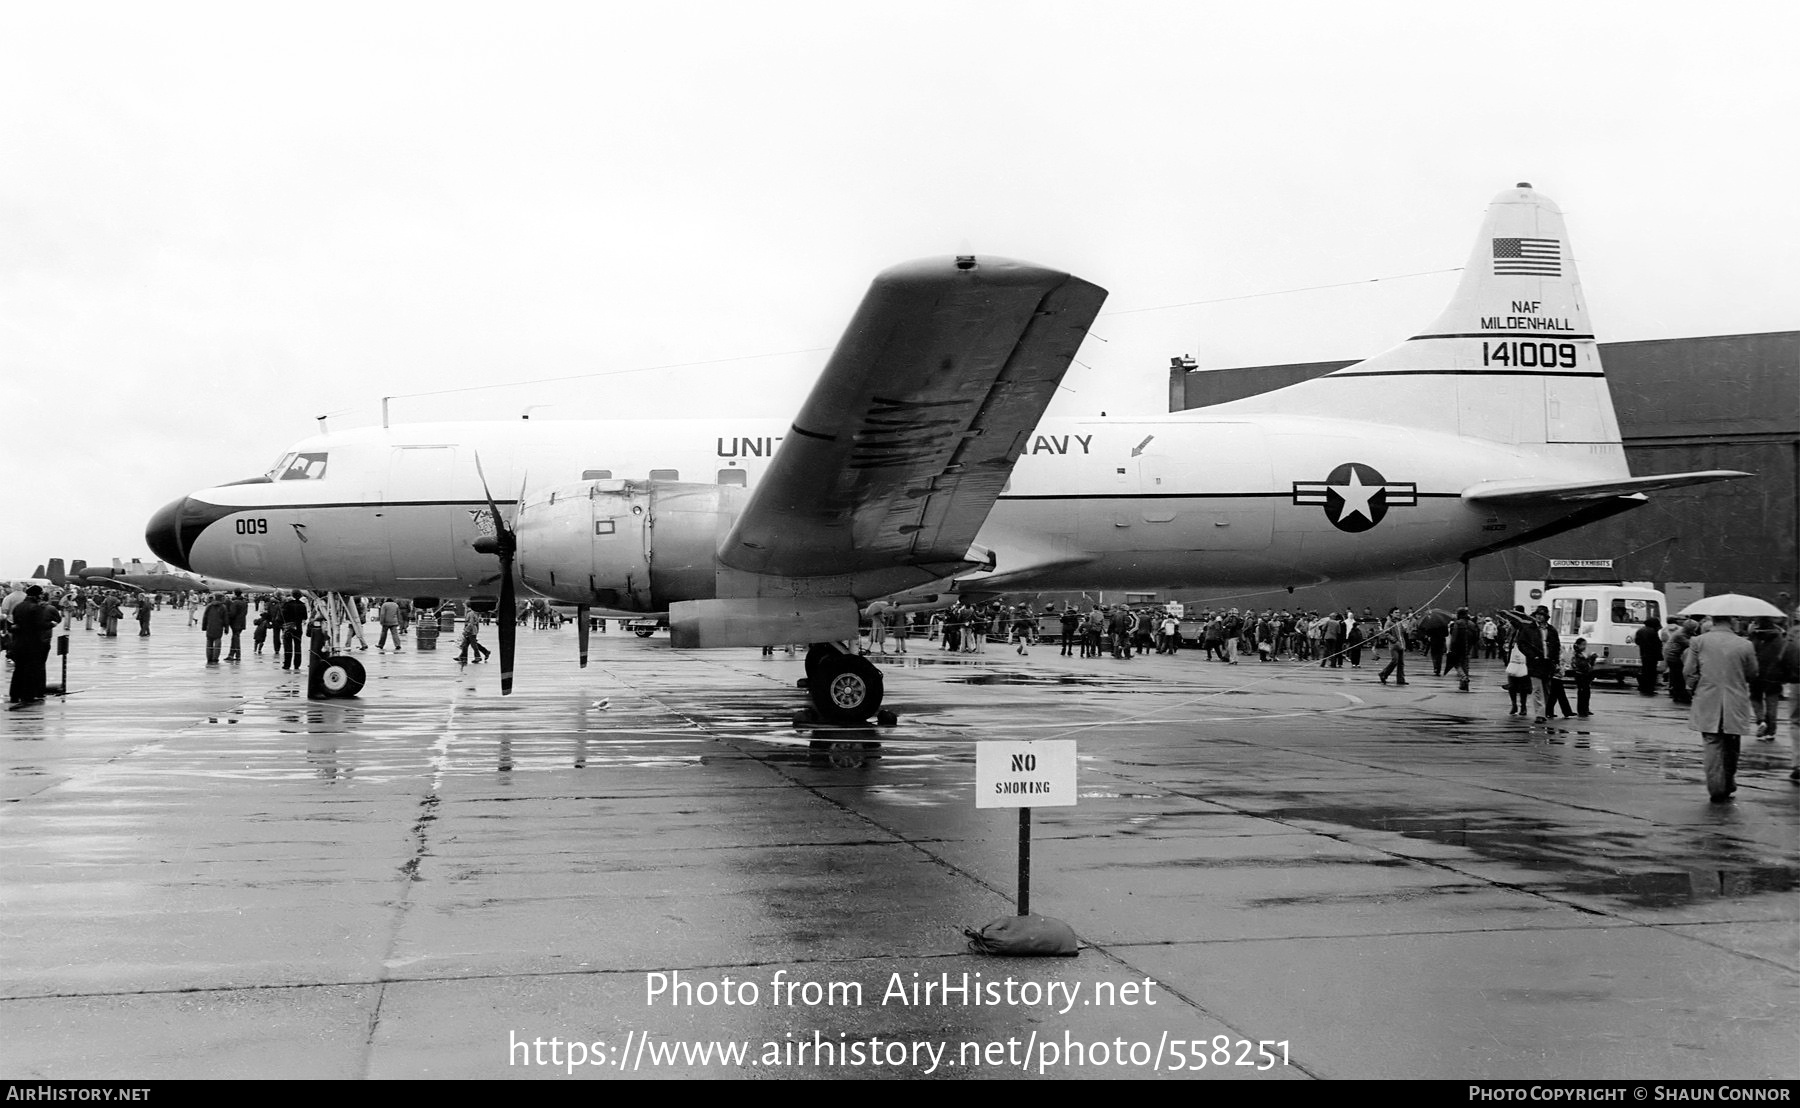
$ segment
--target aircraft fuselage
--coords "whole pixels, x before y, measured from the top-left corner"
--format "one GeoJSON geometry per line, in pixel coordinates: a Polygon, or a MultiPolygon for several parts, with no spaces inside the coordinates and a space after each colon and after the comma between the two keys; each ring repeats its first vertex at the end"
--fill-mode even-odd
{"type": "MultiPolygon", "coordinates": [[[[1569,514],[1568,506],[1503,511],[1466,501],[1460,492],[1480,481],[1565,475],[1577,457],[1557,458],[1437,432],[1315,417],[1210,418],[1195,412],[1159,418],[1044,421],[1033,433],[977,541],[995,553],[995,568],[963,576],[963,588],[986,590],[1163,589],[1221,586],[1286,586],[1442,564],[1569,514]]],[[[483,597],[495,594],[496,560],[471,545],[491,528],[476,456],[504,513],[527,491],[609,478],[754,485],[789,427],[779,420],[518,422],[407,425],[316,436],[293,446],[289,457],[322,456],[316,476],[256,480],[203,490],[188,498],[159,555],[196,571],[253,584],[306,587],[372,595],[483,597]]],[[[1619,467],[1617,445],[1581,445],[1597,467],[1619,467]]],[[[646,595],[615,606],[622,610],[662,610],[671,597],[646,595]]]]}

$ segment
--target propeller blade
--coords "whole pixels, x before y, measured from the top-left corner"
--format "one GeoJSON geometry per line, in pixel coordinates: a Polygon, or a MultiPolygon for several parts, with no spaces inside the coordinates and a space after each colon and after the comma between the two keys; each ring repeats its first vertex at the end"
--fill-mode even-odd
{"type": "Polygon", "coordinates": [[[589,607],[585,605],[577,606],[579,664],[580,668],[586,668],[588,664],[590,624],[589,607]]]}
{"type": "Polygon", "coordinates": [[[515,640],[518,620],[514,590],[511,551],[502,555],[502,576],[497,613],[497,633],[501,672],[501,695],[509,695],[512,690],[515,640]]]}
{"type": "Polygon", "coordinates": [[[512,689],[517,617],[513,565],[517,547],[516,534],[511,526],[501,515],[491,493],[479,456],[476,451],[475,462],[488,504],[495,534],[491,545],[484,538],[476,541],[476,549],[497,555],[500,563],[500,594],[497,607],[497,634],[501,668],[501,695],[509,695],[512,689]]]}

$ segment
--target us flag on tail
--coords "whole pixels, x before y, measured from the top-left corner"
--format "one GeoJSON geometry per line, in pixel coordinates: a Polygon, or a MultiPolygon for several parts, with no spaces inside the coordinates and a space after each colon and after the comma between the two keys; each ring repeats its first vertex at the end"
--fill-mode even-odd
{"type": "Polygon", "coordinates": [[[1526,275],[1560,277],[1560,240],[1545,238],[1513,237],[1492,239],[1494,275],[1526,275]]]}

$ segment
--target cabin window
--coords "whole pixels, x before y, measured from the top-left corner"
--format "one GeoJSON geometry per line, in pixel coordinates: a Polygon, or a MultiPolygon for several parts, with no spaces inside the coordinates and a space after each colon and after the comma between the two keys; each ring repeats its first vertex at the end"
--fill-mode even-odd
{"type": "Polygon", "coordinates": [[[614,534],[616,529],[614,519],[610,519],[595,520],[595,533],[597,536],[614,534]]]}
{"type": "Polygon", "coordinates": [[[582,472],[581,477],[582,480],[610,480],[613,472],[609,469],[587,469],[582,472]]]}
{"type": "Polygon", "coordinates": [[[675,469],[652,469],[649,474],[649,480],[655,480],[674,481],[679,480],[679,471],[675,469]]]}
{"type": "Polygon", "coordinates": [[[747,486],[747,474],[745,470],[735,469],[720,469],[717,474],[717,481],[718,485],[747,486]]]}

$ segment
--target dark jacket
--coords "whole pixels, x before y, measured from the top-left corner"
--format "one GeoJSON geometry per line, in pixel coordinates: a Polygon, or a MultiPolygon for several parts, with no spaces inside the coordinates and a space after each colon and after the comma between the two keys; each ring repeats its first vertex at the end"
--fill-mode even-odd
{"type": "Polygon", "coordinates": [[[1778,693],[1783,684],[1800,681],[1800,648],[1789,638],[1776,631],[1754,633],[1751,640],[1759,667],[1759,675],[1752,685],[1753,690],[1766,695],[1771,692],[1778,693]]]}
{"type": "Polygon", "coordinates": [[[1548,678],[1554,674],[1561,657],[1560,642],[1555,628],[1547,624],[1540,625],[1535,621],[1520,625],[1515,645],[1526,657],[1529,676],[1536,678],[1548,678]]]}
{"type": "Polygon", "coordinates": [[[55,626],[60,622],[60,616],[55,608],[36,599],[28,597],[14,607],[11,617],[11,650],[17,658],[48,654],[55,626]]]}

